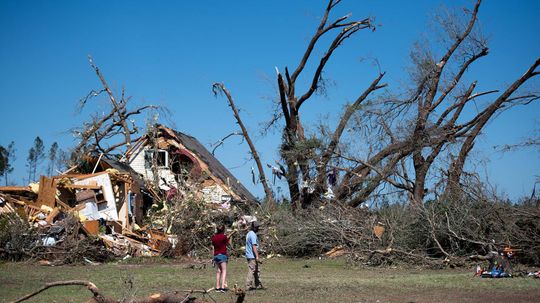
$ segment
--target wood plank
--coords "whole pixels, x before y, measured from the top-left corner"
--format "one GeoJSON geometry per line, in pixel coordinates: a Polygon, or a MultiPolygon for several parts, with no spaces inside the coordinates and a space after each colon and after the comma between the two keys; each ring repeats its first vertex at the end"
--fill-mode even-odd
{"type": "Polygon", "coordinates": [[[82,180],[105,174],[108,174],[108,172],[104,171],[103,172],[99,172],[92,174],[69,174],[57,176],[59,178],[67,177],[70,178],[75,178],[81,180],[82,180]]]}
{"type": "Polygon", "coordinates": [[[60,212],[59,208],[55,207],[49,214],[46,218],[45,220],[48,224],[52,224],[54,219],[60,214],[60,212]]]}
{"type": "Polygon", "coordinates": [[[34,192],[27,186],[0,186],[0,192],[34,192]]]}
{"type": "Polygon", "coordinates": [[[45,177],[44,175],[40,177],[38,197],[35,204],[39,206],[44,205],[48,206],[52,208],[55,206],[56,188],[56,182],[54,179],[45,177]]]}
{"type": "Polygon", "coordinates": [[[56,201],[57,204],[66,210],[70,210],[73,208],[69,206],[69,205],[57,198],[56,201]]]}
{"type": "Polygon", "coordinates": [[[79,202],[89,200],[96,201],[96,197],[95,192],[94,190],[82,190],[77,192],[76,193],[76,201],[79,202]]]}
{"type": "Polygon", "coordinates": [[[83,225],[87,232],[93,235],[98,235],[99,233],[99,221],[97,220],[88,220],[83,222],[83,225]]]}
{"type": "Polygon", "coordinates": [[[101,186],[97,185],[91,185],[73,184],[67,184],[62,186],[63,188],[74,189],[90,189],[97,190],[101,189],[101,186]]]}

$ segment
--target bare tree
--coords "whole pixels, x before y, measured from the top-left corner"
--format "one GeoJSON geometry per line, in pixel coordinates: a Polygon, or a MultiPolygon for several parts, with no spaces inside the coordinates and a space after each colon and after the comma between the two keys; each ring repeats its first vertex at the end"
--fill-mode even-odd
{"type": "Polygon", "coordinates": [[[498,92],[494,90],[481,92],[474,92],[477,82],[473,81],[463,90],[459,89],[463,77],[474,62],[488,54],[488,49],[485,41],[478,32],[474,32],[480,1],[477,1],[465,25],[460,27],[460,19],[443,19],[442,24],[448,35],[446,41],[450,42],[445,53],[436,61],[429,52],[417,54],[415,59],[416,69],[416,85],[407,99],[398,101],[386,100],[382,104],[393,104],[389,109],[380,108],[375,112],[383,118],[377,120],[389,139],[387,144],[365,159],[354,159],[359,164],[347,170],[336,193],[339,200],[348,200],[349,205],[356,206],[367,200],[383,182],[410,193],[410,199],[414,204],[422,203],[426,193],[426,178],[437,158],[445,148],[463,141],[461,156],[457,158],[450,172],[449,182],[457,183],[468,153],[472,147],[474,140],[489,121],[508,104],[528,104],[538,97],[534,94],[511,97],[513,93],[529,79],[536,75],[537,61],[533,64],[524,76],[517,80],[498,98],[487,105],[485,109],[469,120],[462,121],[462,113],[465,107],[475,99],[498,92]],[[396,114],[402,113],[416,107],[416,112],[400,126],[389,123],[396,114]],[[395,134],[399,128],[414,130],[399,139],[395,134]],[[410,163],[414,171],[413,177],[406,172],[406,163],[410,163]],[[452,65],[457,67],[457,71],[450,70],[452,65]]]}
{"type": "Polygon", "coordinates": [[[100,153],[107,154],[122,147],[128,148],[133,141],[132,136],[140,131],[133,118],[146,110],[153,109],[162,109],[158,106],[152,105],[146,105],[133,109],[128,109],[128,102],[130,98],[125,96],[125,91],[123,88],[118,98],[110,88],[101,72],[90,56],[89,61],[90,65],[98,77],[103,87],[100,91],[93,90],[85,97],[80,100],[79,108],[82,109],[90,99],[106,93],[111,105],[111,109],[109,113],[103,115],[93,114],[91,121],[85,122],[83,128],[77,128],[72,131],[77,138],[79,138],[79,142],[72,152],[72,158],[76,159],[86,154],[95,152],[100,153]]]}
{"type": "Polygon", "coordinates": [[[56,142],[54,142],[50,147],[48,156],[49,162],[47,172],[49,176],[52,176],[55,166],[56,165],[59,153],[58,147],[58,143],[56,142]]]}
{"type": "Polygon", "coordinates": [[[43,142],[39,136],[34,139],[34,145],[29,149],[27,158],[28,178],[28,182],[36,181],[36,176],[38,167],[41,162],[45,156],[43,142]]]}
{"type": "Polygon", "coordinates": [[[379,84],[384,74],[379,75],[368,88],[359,96],[355,102],[348,107],[333,135],[332,140],[325,149],[319,167],[313,170],[313,162],[308,157],[309,153],[305,150],[312,148],[312,143],[318,143],[306,139],[300,115],[300,108],[319,90],[324,89],[324,82],[322,78],[323,71],[333,54],[345,41],[361,30],[366,29],[374,29],[371,19],[351,20],[349,15],[338,18],[333,21],[329,21],[330,12],[342,1],[338,0],[330,0],[327,5],[323,16],[315,33],[309,42],[305,51],[296,68],[290,74],[288,67],[285,67],[285,77],[278,71],[277,79],[281,109],[281,114],[285,123],[280,151],[286,167],[285,173],[291,198],[293,209],[297,207],[298,201],[302,207],[306,207],[311,203],[313,196],[322,194],[326,177],[327,166],[331,156],[340,140],[344,128],[353,113],[358,107],[372,92],[384,86],[379,84]],[[312,75],[306,75],[311,81],[307,90],[301,92],[297,84],[297,80],[303,73],[308,62],[312,58],[315,47],[328,35],[332,41],[320,59],[312,75]],[[312,190],[307,188],[315,179],[317,183],[312,190]],[[312,176],[312,170],[316,175],[312,176]]]}
{"type": "Polygon", "coordinates": [[[411,75],[412,86],[402,94],[400,88],[387,88],[381,93],[377,92],[388,86],[381,82],[386,73],[382,72],[341,112],[335,127],[327,127],[319,134],[307,135],[301,117],[300,111],[316,93],[324,91],[326,83],[322,76],[328,62],[345,41],[361,30],[374,28],[371,19],[350,20],[350,14],[329,22],[332,11],[341,1],[329,0],[315,34],[311,38],[296,68],[290,74],[288,66],[284,68],[284,75],[277,68],[278,105],[270,123],[283,122],[282,137],[280,152],[283,162],[280,166],[286,177],[293,208],[310,206],[314,201],[332,198],[326,191],[330,188],[336,200],[355,207],[373,198],[388,185],[397,191],[407,193],[409,201],[417,205],[423,203],[426,195],[426,189],[436,183],[427,180],[435,165],[444,163],[443,155],[451,154],[452,149],[460,150],[448,170],[448,184],[458,184],[468,155],[486,124],[504,110],[516,104],[529,104],[538,98],[536,94],[516,94],[520,87],[537,74],[538,59],[524,74],[495,98],[489,99],[500,90],[476,91],[477,81],[468,82],[466,75],[477,61],[489,54],[487,43],[478,28],[477,22],[481,1],[476,1],[474,8],[463,15],[450,15],[440,19],[440,25],[444,32],[443,44],[435,48],[444,50],[439,56],[431,52],[428,44],[418,46],[412,57],[414,68],[411,75]],[[470,119],[462,113],[473,103],[480,100],[484,102],[484,108],[470,119]],[[325,41],[330,41],[319,60],[313,63],[314,51],[325,41]],[[310,83],[304,91],[296,84],[301,76],[307,77],[310,83]],[[351,138],[344,130],[356,128],[361,140],[351,138]],[[353,139],[362,142],[360,149],[352,143],[353,139]],[[310,64],[314,65],[312,69],[305,69],[310,64]],[[330,174],[334,180],[329,184],[330,174]],[[306,70],[314,70],[308,75],[306,70]]]}
{"type": "Polygon", "coordinates": [[[230,107],[237,122],[237,123],[241,129],[242,135],[248,144],[251,154],[253,158],[256,163],[259,173],[259,179],[264,189],[266,197],[265,200],[272,208],[274,204],[274,200],[272,191],[268,184],[264,171],[263,166],[257,151],[253,143],[245,126],[242,121],[238,111],[233,100],[232,96],[223,83],[214,83],[213,88],[214,94],[222,93],[226,96],[230,107]]]}

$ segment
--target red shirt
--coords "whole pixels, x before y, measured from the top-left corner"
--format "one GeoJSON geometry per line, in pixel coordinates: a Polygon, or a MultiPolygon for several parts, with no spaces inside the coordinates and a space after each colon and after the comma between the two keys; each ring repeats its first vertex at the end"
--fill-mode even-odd
{"type": "Polygon", "coordinates": [[[228,255],[227,254],[227,249],[228,239],[226,235],[222,233],[218,234],[216,234],[211,238],[212,244],[214,248],[214,256],[220,254],[228,255]]]}

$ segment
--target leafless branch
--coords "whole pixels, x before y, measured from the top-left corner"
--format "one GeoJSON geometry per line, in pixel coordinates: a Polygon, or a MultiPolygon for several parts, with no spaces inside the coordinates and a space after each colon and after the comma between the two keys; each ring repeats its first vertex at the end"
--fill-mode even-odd
{"type": "Polygon", "coordinates": [[[234,132],[227,135],[221,139],[217,142],[211,145],[215,147],[212,150],[212,155],[214,155],[217,148],[223,145],[226,139],[227,139],[233,136],[242,136],[243,139],[243,136],[241,132],[234,132]]]}

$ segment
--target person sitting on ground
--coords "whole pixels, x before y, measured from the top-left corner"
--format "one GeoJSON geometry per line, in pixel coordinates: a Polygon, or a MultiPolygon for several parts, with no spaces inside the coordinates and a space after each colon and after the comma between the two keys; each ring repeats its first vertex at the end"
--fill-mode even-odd
{"type": "Polygon", "coordinates": [[[216,234],[212,236],[211,241],[214,249],[214,253],[213,262],[217,268],[216,277],[216,285],[215,290],[221,292],[228,291],[226,278],[228,257],[227,252],[227,245],[229,244],[229,240],[225,233],[225,227],[222,223],[221,225],[217,226],[217,230],[216,234]]]}

